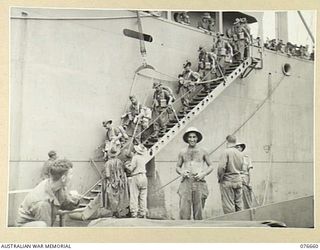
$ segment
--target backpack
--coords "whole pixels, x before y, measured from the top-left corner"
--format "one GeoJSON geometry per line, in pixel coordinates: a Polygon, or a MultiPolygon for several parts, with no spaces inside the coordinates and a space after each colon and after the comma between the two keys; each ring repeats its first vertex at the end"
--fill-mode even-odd
{"type": "Polygon", "coordinates": [[[172,102],[174,102],[176,98],[174,96],[173,92],[171,88],[167,86],[162,86],[162,89],[168,92],[169,96],[172,98],[172,102]]]}

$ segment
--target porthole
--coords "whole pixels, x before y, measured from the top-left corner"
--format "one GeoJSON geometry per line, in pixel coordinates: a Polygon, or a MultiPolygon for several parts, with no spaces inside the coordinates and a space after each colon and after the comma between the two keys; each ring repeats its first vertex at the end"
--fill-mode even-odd
{"type": "Polygon", "coordinates": [[[287,63],[286,62],[283,66],[282,64],[282,71],[284,75],[288,76],[292,75],[290,74],[291,70],[291,65],[287,63]]]}

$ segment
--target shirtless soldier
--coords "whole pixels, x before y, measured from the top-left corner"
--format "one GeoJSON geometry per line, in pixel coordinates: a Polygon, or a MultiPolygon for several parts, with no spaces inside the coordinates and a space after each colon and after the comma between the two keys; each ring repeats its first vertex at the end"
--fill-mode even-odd
{"type": "Polygon", "coordinates": [[[208,155],[206,151],[196,144],[202,140],[202,135],[196,128],[190,127],[183,136],[184,141],[189,144],[188,147],[184,148],[179,154],[176,170],[177,173],[183,177],[178,191],[180,198],[180,219],[185,220],[190,220],[191,214],[191,209],[193,212],[193,220],[202,220],[202,213],[208,193],[207,183],[203,178],[212,172],[213,168],[208,155]]]}

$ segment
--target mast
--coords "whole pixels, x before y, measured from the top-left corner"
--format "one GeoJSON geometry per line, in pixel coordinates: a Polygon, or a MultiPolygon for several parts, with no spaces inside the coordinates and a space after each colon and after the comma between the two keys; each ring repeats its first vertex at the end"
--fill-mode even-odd
{"type": "Polygon", "coordinates": [[[306,22],[303,16],[302,15],[301,11],[297,11],[299,15],[299,16],[303,23],[308,33],[311,38],[313,45],[315,42],[313,35],[306,22]]]}

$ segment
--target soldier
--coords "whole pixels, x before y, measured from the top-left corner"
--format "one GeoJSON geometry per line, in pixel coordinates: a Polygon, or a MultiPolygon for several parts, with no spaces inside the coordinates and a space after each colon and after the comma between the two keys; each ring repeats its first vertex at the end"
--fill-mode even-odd
{"type": "Polygon", "coordinates": [[[226,59],[228,53],[230,53],[232,58],[233,54],[233,51],[231,46],[227,40],[223,39],[224,34],[218,34],[218,39],[216,44],[217,58],[218,65],[220,74],[223,73],[223,74],[225,73],[226,59]]]}
{"type": "Polygon", "coordinates": [[[189,128],[183,136],[183,140],[189,145],[179,153],[176,172],[183,177],[179,187],[178,192],[180,199],[179,205],[180,213],[180,219],[185,220],[190,220],[192,211],[194,221],[195,220],[203,220],[202,213],[204,208],[206,199],[209,193],[206,182],[204,178],[213,171],[213,167],[206,150],[198,146],[198,144],[203,138],[202,134],[195,128],[189,128]]]}
{"type": "Polygon", "coordinates": [[[125,131],[122,126],[120,126],[116,128],[112,127],[112,120],[107,120],[109,121],[103,121],[102,123],[104,128],[106,129],[105,144],[103,152],[104,152],[104,159],[106,159],[107,161],[108,155],[108,151],[112,148],[110,147],[114,146],[119,149],[120,149],[123,144],[129,139],[129,137],[125,131]]]}
{"type": "Polygon", "coordinates": [[[200,74],[191,70],[191,62],[187,61],[186,64],[183,65],[184,69],[182,73],[183,78],[185,81],[186,82],[192,83],[194,86],[198,84],[200,81],[200,74]]]}
{"type": "Polygon", "coordinates": [[[45,162],[42,168],[41,174],[40,176],[41,180],[43,180],[47,178],[49,178],[50,168],[53,163],[58,157],[56,151],[52,150],[48,152],[49,159],[45,162]]]}
{"type": "Polygon", "coordinates": [[[300,54],[301,58],[307,59],[309,58],[308,45],[304,46],[301,45],[300,48],[300,54]]]}
{"type": "Polygon", "coordinates": [[[176,22],[186,25],[190,25],[190,20],[188,14],[187,16],[187,12],[183,11],[185,12],[175,13],[177,14],[175,20],[176,22]]]}
{"type": "Polygon", "coordinates": [[[209,13],[204,13],[201,19],[198,23],[198,28],[205,31],[214,32],[215,30],[215,23],[213,19],[211,17],[209,13]]]}
{"type": "Polygon", "coordinates": [[[245,58],[247,58],[248,57],[250,53],[250,49],[249,45],[252,44],[252,40],[251,31],[246,18],[241,18],[240,26],[241,24],[241,26],[244,30],[246,35],[245,42],[246,42],[244,56],[245,54],[245,58]]]}
{"type": "Polygon", "coordinates": [[[232,56],[238,55],[239,54],[238,45],[238,38],[237,34],[235,30],[235,28],[233,25],[231,32],[232,30],[232,32],[229,39],[230,43],[230,45],[232,48],[233,55],[232,56]]]}
{"type": "Polygon", "coordinates": [[[309,59],[310,57],[309,49],[309,45],[307,45],[303,48],[305,48],[304,54],[304,58],[306,59],[309,59]]]}
{"type": "Polygon", "coordinates": [[[133,156],[130,165],[129,163],[126,167],[131,174],[131,178],[129,187],[130,193],[130,207],[131,217],[145,218],[147,209],[147,188],[148,186],[146,174],[146,167],[145,154],[147,153],[147,149],[141,144],[134,147],[135,154],[133,156]]]}
{"type": "Polygon", "coordinates": [[[314,47],[313,45],[312,51],[310,55],[310,60],[314,61],[314,47]]]}
{"type": "Polygon", "coordinates": [[[191,70],[191,62],[187,61],[186,64],[183,65],[184,69],[179,80],[181,87],[183,84],[185,93],[188,92],[185,96],[184,102],[185,101],[189,102],[192,95],[192,92],[196,90],[195,89],[196,85],[200,82],[200,78],[201,78],[200,74],[191,70]]]}
{"type": "Polygon", "coordinates": [[[205,46],[200,45],[198,50],[199,54],[198,58],[199,60],[199,62],[204,60],[206,56],[206,51],[204,47],[205,46]]]}
{"type": "MultiPolygon", "coordinates": [[[[264,46],[266,49],[270,49],[270,40],[267,36],[265,43],[264,42],[264,46]]],[[[288,43],[287,44],[288,46],[288,43]]]]}
{"type": "Polygon", "coordinates": [[[245,54],[245,50],[246,46],[248,46],[250,40],[250,36],[246,29],[241,25],[241,20],[239,19],[237,20],[236,18],[236,22],[234,24],[235,30],[237,37],[237,48],[239,52],[239,60],[244,60],[248,55],[248,53],[245,54]]]}
{"type": "Polygon", "coordinates": [[[152,117],[152,113],[151,109],[145,106],[142,106],[139,114],[136,118],[136,120],[140,120],[139,124],[141,125],[142,130],[148,128],[149,126],[150,121],[152,117]]]}
{"type": "Polygon", "coordinates": [[[129,210],[129,198],[127,178],[124,168],[123,162],[118,158],[119,153],[120,153],[119,149],[113,146],[108,153],[109,158],[105,165],[105,175],[106,179],[105,180],[106,184],[105,188],[107,201],[106,208],[111,211],[115,217],[124,217],[128,214],[129,210]]]}
{"type": "Polygon", "coordinates": [[[191,65],[192,65],[191,62],[187,61],[186,62],[183,66],[184,69],[182,73],[184,79],[189,79],[191,72],[192,74],[191,65]]]}
{"type": "MultiPolygon", "coordinates": [[[[199,54],[198,58],[199,60],[198,64],[198,68],[197,72],[199,73],[201,79],[203,80],[207,74],[206,67],[206,61],[208,64],[208,58],[207,53],[204,47],[200,45],[198,50],[199,54]]],[[[210,67],[211,69],[211,66],[210,67]]]]}
{"type": "Polygon", "coordinates": [[[152,135],[150,136],[153,138],[158,138],[160,134],[165,133],[166,129],[166,123],[169,117],[169,112],[168,108],[172,103],[174,99],[172,95],[169,91],[163,88],[161,83],[160,82],[156,82],[152,85],[155,90],[153,97],[153,105],[152,103],[153,110],[153,114],[155,118],[153,126],[154,127],[154,131],[152,135]]]}
{"type": "Polygon", "coordinates": [[[20,206],[16,223],[17,226],[26,227],[48,227],[53,226],[59,209],[66,210],[71,210],[76,209],[80,202],[79,197],[74,191],[73,193],[68,191],[68,187],[70,184],[72,177],[72,171],[73,165],[69,160],[65,159],[61,160],[59,159],[54,161],[49,170],[50,174],[49,178],[42,180],[33,190],[28,193],[20,206]]]}
{"type": "Polygon", "coordinates": [[[205,83],[203,83],[204,91],[209,92],[210,92],[210,84],[211,83],[208,81],[212,79],[214,74],[215,74],[216,63],[216,57],[214,53],[212,52],[206,52],[206,50],[202,47],[204,46],[200,46],[198,52],[199,50],[199,55],[198,72],[200,76],[201,81],[205,81],[205,83]]]}
{"type": "Polygon", "coordinates": [[[185,115],[189,106],[189,101],[190,103],[192,93],[195,89],[195,86],[191,80],[185,80],[182,74],[181,74],[178,76],[179,80],[179,86],[177,92],[178,94],[181,93],[181,100],[183,107],[183,111],[185,115]]]}
{"type": "Polygon", "coordinates": [[[123,114],[121,118],[122,120],[122,125],[125,130],[127,130],[130,125],[137,125],[135,124],[136,119],[135,118],[137,117],[141,110],[141,103],[140,105],[137,99],[134,95],[130,95],[129,98],[131,103],[127,109],[124,115],[123,114]]]}
{"type": "Polygon", "coordinates": [[[289,57],[293,56],[292,55],[292,44],[289,42],[287,42],[285,46],[285,52],[288,56],[289,57]]]}
{"type": "Polygon", "coordinates": [[[261,38],[258,36],[256,39],[257,46],[260,47],[261,47],[261,38]]]}
{"type": "MultiPolygon", "coordinates": [[[[253,207],[252,191],[251,180],[251,171],[249,170],[253,169],[253,168],[251,160],[248,155],[244,154],[243,157],[243,163],[241,173],[242,182],[243,186],[242,185],[243,193],[242,191],[243,205],[244,209],[248,209],[253,207]]],[[[234,146],[241,152],[245,151],[246,146],[244,143],[238,143],[234,146]]]]}
{"type": "Polygon", "coordinates": [[[284,45],[283,40],[280,39],[277,45],[276,46],[276,51],[280,51],[281,53],[285,53],[285,43],[284,45]]]}
{"type": "Polygon", "coordinates": [[[151,118],[152,118],[152,112],[150,108],[145,106],[142,106],[139,114],[136,118],[137,121],[135,123],[139,124],[136,132],[136,136],[135,138],[137,143],[143,142],[143,141],[147,139],[147,133],[143,133],[149,126],[151,118]]]}
{"type": "Polygon", "coordinates": [[[207,52],[209,62],[211,63],[211,72],[213,75],[213,76],[217,77],[217,73],[216,71],[218,61],[217,63],[217,61],[218,57],[217,59],[217,54],[215,52],[214,48],[212,48],[211,52],[207,52]]]}
{"type": "Polygon", "coordinates": [[[276,43],[277,45],[276,40],[277,39],[272,39],[270,42],[270,44],[269,49],[275,51],[276,49],[276,43]]]}
{"type": "Polygon", "coordinates": [[[242,153],[238,151],[235,147],[236,143],[236,137],[232,135],[228,135],[226,139],[227,141],[227,147],[225,151],[221,154],[218,165],[218,180],[220,184],[220,188],[222,203],[223,210],[225,214],[234,212],[242,210],[243,206],[242,197],[242,182],[241,173],[243,162],[243,157],[242,153]]]}

